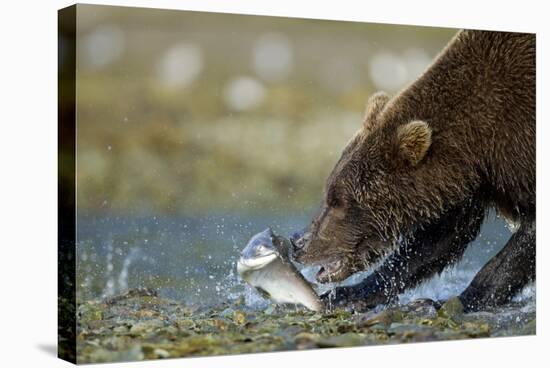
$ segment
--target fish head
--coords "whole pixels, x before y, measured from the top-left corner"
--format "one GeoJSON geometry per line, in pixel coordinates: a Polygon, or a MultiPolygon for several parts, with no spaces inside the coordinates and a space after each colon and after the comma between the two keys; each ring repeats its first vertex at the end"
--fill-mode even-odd
{"type": "Polygon", "coordinates": [[[239,272],[259,269],[264,267],[280,256],[277,247],[279,241],[270,228],[267,229],[253,236],[241,253],[241,256],[238,262],[238,268],[239,272]]]}

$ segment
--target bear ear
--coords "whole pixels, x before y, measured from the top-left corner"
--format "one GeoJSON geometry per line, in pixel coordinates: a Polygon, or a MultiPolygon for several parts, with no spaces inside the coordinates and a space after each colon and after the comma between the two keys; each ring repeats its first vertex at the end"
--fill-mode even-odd
{"type": "Polygon", "coordinates": [[[425,121],[413,121],[403,125],[399,126],[397,130],[397,142],[399,151],[403,158],[413,166],[417,165],[425,156],[432,142],[432,130],[425,121]]]}
{"type": "Polygon", "coordinates": [[[367,103],[364,116],[363,123],[363,127],[366,134],[370,133],[375,127],[377,123],[377,118],[384,108],[390,98],[385,92],[377,92],[370,97],[367,103]]]}

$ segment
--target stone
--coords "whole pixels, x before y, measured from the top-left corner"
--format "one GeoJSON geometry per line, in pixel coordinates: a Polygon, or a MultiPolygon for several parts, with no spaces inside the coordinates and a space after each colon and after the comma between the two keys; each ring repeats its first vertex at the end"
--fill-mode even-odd
{"type": "Polygon", "coordinates": [[[403,320],[404,314],[402,311],[393,309],[387,309],[377,313],[367,313],[362,317],[358,323],[358,327],[368,327],[379,324],[381,325],[388,326],[394,322],[398,322],[403,320]]]}
{"type": "Polygon", "coordinates": [[[316,345],[322,348],[331,347],[345,347],[361,345],[364,339],[359,334],[355,333],[346,333],[342,334],[323,338],[317,340],[316,345]]]}
{"type": "Polygon", "coordinates": [[[169,352],[165,350],[160,348],[155,348],[153,352],[158,358],[163,358],[163,359],[171,357],[169,352]]]}
{"type": "Polygon", "coordinates": [[[438,311],[438,315],[443,318],[449,318],[455,320],[462,318],[464,314],[464,307],[462,303],[458,297],[452,297],[445,302],[438,311]]]}
{"type": "Polygon", "coordinates": [[[130,329],[130,333],[138,335],[141,334],[153,331],[154,330],[159,328],[164,327],[164,325],[163,321],[156,319],[152,319],[154,320],[151,320],[139,322],[133,325],[130,329]]]}

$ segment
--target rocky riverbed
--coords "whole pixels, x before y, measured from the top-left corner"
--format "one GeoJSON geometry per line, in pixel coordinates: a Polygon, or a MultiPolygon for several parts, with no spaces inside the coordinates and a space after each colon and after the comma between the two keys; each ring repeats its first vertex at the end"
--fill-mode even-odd
{"type": "Polygon", "coordinates": [[[79,363],[90,363],[246,353],[418,342],[534,334],[536,325],[534,308],[519,308],[513,305],[501,310],[464,314],[459,299],[451,299],[442,306],[422,300],[378,311],[355,313],[344,310],[336,310],[326,314],[315,313],[302,309],[272,306],[260,311],[247,308],[241,300],[210,307],[184,304],[180,302],[159,297],[155,291],[147,289],[132,289],[122,294],[105,299],[86,302],[78,306],[77,345],[77,358],[79,363]]]}

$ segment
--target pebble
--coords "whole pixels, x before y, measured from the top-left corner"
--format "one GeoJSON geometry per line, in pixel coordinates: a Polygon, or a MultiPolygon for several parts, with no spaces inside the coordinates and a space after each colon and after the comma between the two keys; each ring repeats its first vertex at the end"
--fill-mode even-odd
{"type": "Polygon", "coordinates": [[[155,348],[153,353],[158,357],[161,358],[168,358],[170,357],[170,353],[163,349],[157,348],[155,348]]]}
{"type": "Polygon", "coordinates": [[[460,319],[464,314],[464,307],[462,303],[458,297],[452,297],[445,302],[441,307],[438,312],[439,317],[454,319],[460,319]]]}
{"type": "Polygon", "coordinates": [[[164,324],[161,320],[155,319],[148,321],[139,322],[133,325],[130,329],[130,333],[136,334],[140,334],[151,331],[153,330],[164,326],[164,324]]]}

